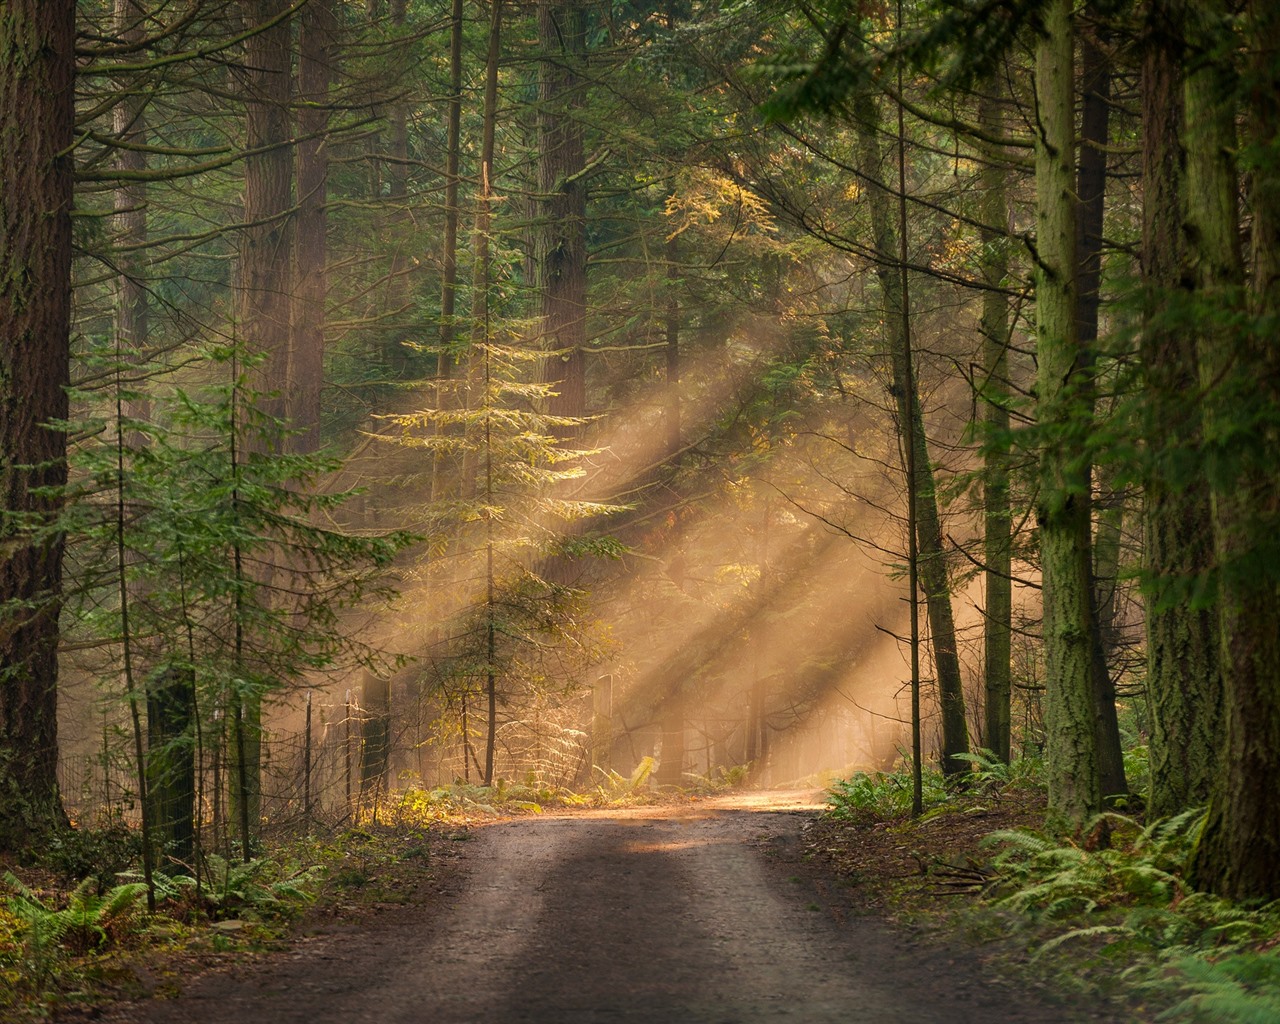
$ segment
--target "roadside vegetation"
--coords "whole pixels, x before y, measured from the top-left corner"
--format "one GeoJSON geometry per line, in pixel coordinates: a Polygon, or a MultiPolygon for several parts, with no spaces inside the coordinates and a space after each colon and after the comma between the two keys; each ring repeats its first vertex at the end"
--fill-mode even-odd
{"type": "Polygon", "coordinates": [[[629,776],[597,769],[594,786],[581,792],[528,778],[520,783],[498,778],[492,787],[461,783],[433,788],[409,787],[393,799],[363,807],[354,820],[276,828],[268,832],[248,862],[234,843],[221,852],[203,852],[199,868],[171,860],[168,870],[154,872],[156,912],[148,913],[140,831],[117,816],[58,834],[33,865],[0,867],[0,1021],[41,1019],[63,1009],[173,993],[195,973],[248,955],[282,949],[299,929],[328,918],[357,919],[395,905],[420,906],[430,898],[425,886],[446,874],[472,823],[560,808],[617,807],[722,793],[746,780],[746,768],[719,772],[713,777],[689,776],[687,787],[652,787],[655,760],[646,757],[629,776]]]}
{"type": "MultiPolygon", "coordinates": [[[[1005,966],[1025,968],[1061,991],[1118,1004],[1130,1020],[1260,1024],[1280,1020],[1280,904],[1238,903],[1196,889],[1188,878],[1206,814],[1198,808],[1167,818],[1149,819],[1137,805],[1098,814],[1071,840],[1042,829],[1045,787],[1042,761],[1026,757],[1005,765],[981,753],[972,755],[974,770],[965,787],[949,786],[939,770],[924,772],[925,812],[911,818],[912,777],[908,767],[882,773],[858,773],[832,786],[827,813],[810,834],[810,852],[829,861],[858,891],[859,900],[953,942],[957,932],[979,943],[1005,966]]],[[[1146,751],[1139,747],[1127,752],[1129,777],[1141,776],[1146,751]]]]}

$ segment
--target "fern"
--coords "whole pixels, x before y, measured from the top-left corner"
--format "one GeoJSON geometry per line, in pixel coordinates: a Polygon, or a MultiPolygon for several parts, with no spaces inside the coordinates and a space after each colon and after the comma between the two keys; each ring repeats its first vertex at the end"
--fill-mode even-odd
{"type": "Polygon", "coordinates": [[[7,910],[21,922],[19,937],[24,947],[24,953],[38,987],[44,986],[63,947],[69,946],[83,952],[103,947],[109,942],[111,929],[127,919],[147,891],[144,883],[126,883],[118,885],[101,894],[97,894],[98,880],[91,876],[82,880],[71,893],[66,907],[61,909],[48,906],[11,872],[4,872],[4,882],[11,891],[5,902],[7,910]]]}
{"type": "Polygon", "coordinates": [[[1185,986],[1192,993],[1158,1019],[1214,1022],[1234,1022],[1238,1024],[1271,1024],[1280,1019],[1280,958],[1274,953],[1242,953],[1211,961],[1189,957],[1174,964],[1183,973],[1185,986]]]}

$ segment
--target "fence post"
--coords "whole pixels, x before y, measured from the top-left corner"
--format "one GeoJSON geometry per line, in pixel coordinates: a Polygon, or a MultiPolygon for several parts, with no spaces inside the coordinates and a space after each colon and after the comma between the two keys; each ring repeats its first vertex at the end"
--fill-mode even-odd
{"type": "Polygon", "coordinates": [[[351,741],[351,715],[352,709],[351,690],[347,689],[345,697],[345,718],[344,722],[345,734],[344,751],[345,773],[345,790],[347,814],[350,815],[352,810],[352,764],[351,741]]]}
{"type": "Polygon", "coordinates": [[[304,754],[304,817],[309,826],[311,818],[311,781],[312,759],[312,692],[308,689],[306,697],[304,754]]]}

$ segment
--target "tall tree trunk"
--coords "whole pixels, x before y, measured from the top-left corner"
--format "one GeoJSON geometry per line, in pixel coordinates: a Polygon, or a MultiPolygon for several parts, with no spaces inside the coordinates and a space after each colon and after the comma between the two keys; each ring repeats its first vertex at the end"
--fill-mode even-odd
{"type": "MultiPolygon", "coordinates": [[[[143,363],[148,345],[149,322],[144,250],[148,239],[147,186],[145,180],[126,180],[120,182],[114,190],[115,264],[118,270],[115,317],[116,329],[125,357],[133,363],[143,363]]],[[[119,148],[115,156],[115,167],[129,175],[146,170],[147,156],[138,147],[147,141],[146,113],[148,98],[126,77],[119,85],[121,96],[113,112],[114,135],[130,148],[119,148]]],[[[115,0],[113,16],[116,39],[134,45],[145,38],[146,10],[140,0],[115,0]]],[[[124,406],[128,415],[140,421],[148,417],[148,402],[132,394],[124,406]]],[[[132,447],[142,441],[135,433],[126,431],[126,441],[132,447]]]]}
{"type": "MultiPolygon", "coordinates": [[[[244,173],[244,228],[241,233],[239,295],[239,327],[247,353],[262,358],[251,378],[260,410],[279,420],[285,420],[291,334],[293,222],[289,212],[292,204],[293,156],[288,146],[291,61],[290,22],[278,19],[288,10],[287,0],[253,0],[249,16],[251,26],[272,25],[255,33],[246,42],[246,144],[253,154],[246,158],[244,173]]],[[[250,446],[261,447],[261,438],[249,437],[250,446]]],[[[278,438],[267,441],[278,446],[278,438]]]]}
{"type": "MultiPolygon", "coordinates": [[[[457,332],[455,320],[458,279],[458,240],[460,216],[459,201],[462,95],[462,68],[464,13],[463,0],[451,0],[450,77],[446,125],[445,216],[442,262],[441,304],[436,371],[436,405],[441,412],[456,408],[457,394],[449,379],[453,372],[453,353],[457,332]]],[[[450,452],[440,449],[433,456],[431,488],[431,501],[440,501],[456,490],[458,465],[450,452]]],[[[433,428],[439,433],[455,437],[459,429],[446,423],[433,428]]]]}
{"type": "Polygon", "coordinates": [[[1177,0],[1154,0],[1148,11],[1142,65],[1143,183],[1143,268],[1145,311],[1140,353],[1145,375],[1145,432],[1154,459],[1144,480],[1144,574],[1147,578],[1145,604],[1147,647],[1147,698],[1151,723],[1149,815],[1156,819],[1207,803],[1222,747],[1222,676],[1219,656],[1216,608],[1186,598],[1196,581],[1207,577],[1213,566],[1212,518],[1207,482],[1180,469],[1203,445],[1200,404],[1187,399],[1198,391],[1194,333],[1177,298],[1186,258],[1182,236],[1185,176],[1182,27],[1174,10],[1177,0]]]}
{"type": "MultiPolygon", "coordinates": [[[[1094,380],[1098,358],[1097,348],[1101,294],[1101,260],[1104,219],[1111,81],[1110,62],[1091,33],[1081,35],[1081,78],[1082,108],[1077,187],[1079,207],[1076,225],[1076,317],[1081,369],[1080,384],[1081,413],[1094,419],[1096,403],[1094,380]]],[[[1113,800],[1127,794],[1116,706],[1115,687],[1098,625],[1099,587],[1093,572],[1092,532],[1085,538],[1089,544],[1091,677],[1093,686],[1097,757],[1102,797],[1113,800]]],[[[1087,489],[1081,500],[1086,506],[1086,516],[1092,521],[1092,474],[1089,466],[1084,467],[1087,489]]]]}
{"type": "MultiPolygon", "coordinates": [[[[677,293],[677,272],[678,238],[673,236],[666,243],[666,284],[668,289],[664,320],[666,378],[664,420],[666,451],[663,464],[666,471],[674,476],[680,459],[681,437],[681,411],[679,389],[680,311],[677,293]]],[[[663,699],[663,754],[657,781],[659,785],[681,786],[684,781],[686,701],[685,700],[685,673],[676,668],[669,674],[663,699]]],[[[682,521],[676,508],[670,544],[672,555],[669,571],[673,584],[680,589],[683,585],[682,521]]]]}
{"type": "MultiPolygon", "coordinates": [[[[1009,272],[1009,256],[1007,171],[999,162],[1002,154],[992,153],[982,171],[982,278],[989,288],[984,294],[980,330],[983,340],[982,416],[986,434],[983,451],[984,590],[984,642],[985,744],[1000,761],[1011,761],[1011,649],[1012,599],[1011,520],[1009,500],[1008,447],[1010,389],[1008,378],[1009,318],[1008,299],[1000,290],[1009,272]]],[[[984,97],[979,115],[987,130],[999,130],[1002,125],[996,100],[984,97]]]]}
{"type": "MultiPolygon", "coordinates": [[[[899,231],[894,225],[888,189],[878,184],[867,192],[875,249],[881,260],[876,272],[884,299],[886,337],[890,351],[893,393],[902,430],[911,439],[914,479],[907,482],[916,493],[916,531],[920,584],[925,594],[943,729],[943,771],[955,776],[969,769],[966,761],[956,756],[969,752],[963,689],[937,495],[918,392],[910,366],[909,339],[903,313],[905,306],[902,275],[899,266],[899,231]]],[[[863,95],[854,104],[859,158],[865,176],[879,183],[883,157],[879,141],[880,111],[871,95],[863,95]]]]}
{"type": "Polygon", "coordinates": [[[327,213],[329,90],[336,23],[332,0],[309,0],[299,16],[298,97],[297,123],[299,138],[296,161],[298,211],[294,239],[297,280],[291,325],[293,336],[290,348],[288,418],[292,428],[301,432],[292,439],[291,449],[301,452],[315,452],[320,446],[320,421],[325,339],[325,306],[327,291],[327,213]]]}
{"type": "MultiPolygon", "coordinates": [[[[390,210],[388,219],[392,250],[387,282],[386,314],[393,318],[383,334],[385,364],[393,379],[405,378],[410,368],[409,352],[402,343],[408,332],[408,317],[412,304],[409,285],[410,265],[406,250],[410,243],[412,223],[408,203],[408,104],[405,98],[398,96],[391,103],[388,118],[390,159],[385,162],[385,174],[390,210]]],[[[402,33],[407,19],[407,0],[389,0],[390,22],[398,40],[402,33]]],[[[391,83],[392,90],[400,90],[403,84],[398,80],[391,83]]],[[[375,201],[380,199],[381,181],[378,190],[375,201]]],[[[399,49],[398,55],[403,61],[404,51],[399,49]]],[[[396,45],[403,47],[405,42],[399,41],[396,45]]]]}
{"type": "MultiPolygon", "coordinates": [[[[247,355],[261,358],[249,377],[258,411],[280,424],[249,430],[243,440],[244,450],[279,450],[283,449],[291,340],[293,230],[292,215],[293,154],[288,146],[291,73],[291,28],[287,0],[253,0],[247,15],[251,26],[265,26],[246,40],[246,142],[252,153],[244,162],[244,228],[241,233],[239,277],[239,326],[247,355]]],[[[240,704],[232,773],[235,810],[252,831],[261,817],[261,702],[256,693],[245,693],[240,704]]]]}
{"type": "Polygon", "coordinates": [[[1035,51],[1038,107],[1036,150],[1037,229],[1036,319],[1037,323],[1037,417],[1043,435],[1037,508],[1043,584],[1043,627],[1046,668],[1046,737],[1050,823],[1055,827],[1077,829],[1102,807],[1098,769],[1091,641],[1092,567],[1090,553],[1089,480],[1081,453],[1083,438],[1091,425],[1089,369],[1082,365],[1077,316],[1074,91],[1074,43],[1071,26],[1071,0],[1050,0],[1045,9],[1043,33],[1035,51]]]}
{"type": "MultiPolygon", "coordinates": [[[[541,345],[548,354],[541,379],[555,391],[547,409],[552,416],[581,417],[585,410],[585,366],[587,262],[586,235],[586,185],[584,173],[583,126],[578,114],[585,85],[582,73],[586,55],[586,12],[583,0],[537,0],[537,28],[541,55],[538,89],[539,106],[537,172],[539,205],[534,251],[536,285],[539,292],[541,345]]],[[[561,436],[570,437],[577,429],[566,425],[556,429],[561,436]]]]}
{"type": "MultiPolygon", "coordinates": [[[[487,385],[482,379],[487,362],[486,347],[491,339],[490,291],[492,280],[492,259],[493,187],[498,81],[503,11],[503,0],[491,0],[485,71],[480,171],[480,192],[477,198],[475,217],[470,348],[466,372],[467,378],[463,394],[467,410],[475,410],[483,389],[483,401],[488,402],[487,385]]],[[[464,447],[459,495],[468,500],[476,495],[478,466],[479,439],[473,436],[464,447]]],[[[479,427],[468,428],[475,434],[479,427]]]]}
{"type": "Polygon", "coordinates": [[[437,374],[442,380],[449,377],[452,364],[452,346],[456,331],[455,316],[458,275],[459,179],[462,97],[463,0],[451,0],[450,76],[446,131],[445,208],[441,292],[441,312],[437,374]]]}
{"type": "Polygon", "coordinates": [[[66,475],[66,434],[49,423],[65,421],[68,412],[72,175],[70,151],[73,135],[75,4],[67,0],[11,0],[0,17],[0,52],[7,56],[0,74],[0,179],[4,184],[0,254],[0,494],[3,498],[2,553],[0,557],[0,850],[22,851],[34,846],[42,835],[65,824],[57,781],[57,652],[64,536],[57,523],[66,475]]]}
{"type": "MultiPolygon", "coordinates": [[[[173,673],[163,669],[146,677],[146,764],[147,820],[177,860],[192,863],[194,826],[194,755],[192,705],[188,689],[175,691],[173,673]]],[[[147,188],[144,180],[126,178],[115,188],[113,196],[117,277],[115,319],[121,378],[126,377],[125,367],[144,364],[149,343],[149,316],[144,251],[148,235],[147,188]]],[[[114,135],[126,145],[116,152],[115,166],[127,175],[143,173],[147,166],[146,154],[139,148],[147,143],[146,98],[126,79],[120,83],[121,97],[113,112],[114,135]]],[[[114,0],[114,36],[122,42],[136,44],[145,38],[146,7],[137,0],[114,0]]],[[[121,412],[137,421],[147,419],[149,403],[130,386],[120,402],[121,412]]],[[[123,465],[127,450],[145,445],[145,433],[120,425],[119,456],[123,465]]],[[[129,593],[122,595],[122,624],[125,644],[134,642],[125,625],[127,605],[142,597],[142,589],[137,582],[125,581],[129,593]]],[[[121,571],[137,559],[127,552],[121,536],[121,571]]]]}
{"type": "Polygon", "coordinates": [[[1280,151],[1280,11],[1264,0],[1250,0],[1243,26],[1244,40],[1228,40],[1227,11],[1217,2],[1195,5],[1185,38],[1205,45],[1211,59],[1189,60],[1186,80],[1188,241],[1199,288],[1215,315],[1240,306],[1237,283],[1243,280],[1237,244],[1236,189],[1230,69],[1212,59],[1239,48],[1248,55],[1244,81],[1246,140],[1242,151],[1249,166],[1253,276],[1247,323],[1202,332],[1198,340],[1200,383],[1205,392],[1204,433],[1210,464],[1215,551],[1220,576],[1219,621],[1225,684],[1225,743],[1193,869],[1196,884],[1235,899],[1272,900],[1280,896],[1280,803],[1275,798],[1275,777],[1280,768],[1280,548],[1280,474],[1275,465],[1275,448],[1280,442],[1280,354],[1275,343],[1275,323],[1280,311],[1280,151]]]}

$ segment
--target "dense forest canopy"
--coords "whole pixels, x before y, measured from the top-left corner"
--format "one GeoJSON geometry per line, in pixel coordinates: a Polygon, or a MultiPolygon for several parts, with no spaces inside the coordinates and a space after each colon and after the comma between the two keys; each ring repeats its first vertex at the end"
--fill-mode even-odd
{"type": "Polygon", "coordinates": [[[0,611],[0,847],[20,852],[73,819],[125,804],[179,862],[203,842],[250,852],[264,818],[352,813],[408,788],[466,782],[581,787],[655,767],[660,785],[731,773],[778,785],[824,770],[932,761],[961,786],[975,759],[1045,758],[1051,827],[1077,833],[1108,805],[1143,803],[1157,817],[1208,807],[1193,869],[1197,885],[1233,897],[1280,898],[1280,471],[1280,350],[1275,343],[1280,286],[1280,10],[1267,0],[897,0],[897,4],[414,0],[11,0],[0,7],[0,205],[0,428],[4,509],[0,611]],[[1150,777],[1127,777],[1125,749],[1146,748],[1150,777]]]}

